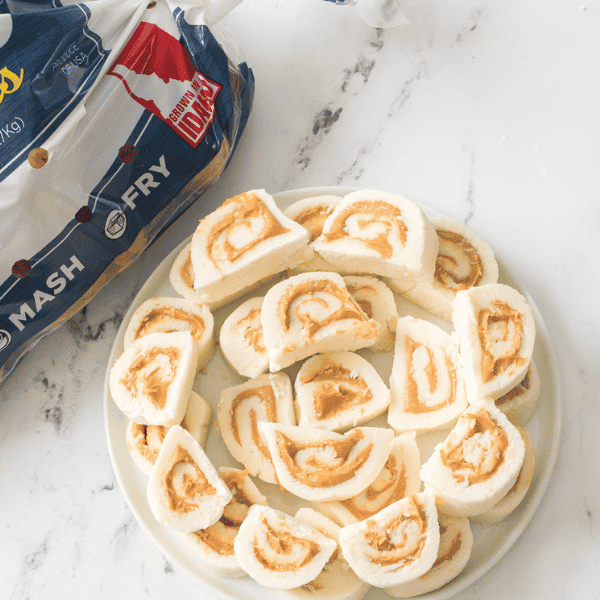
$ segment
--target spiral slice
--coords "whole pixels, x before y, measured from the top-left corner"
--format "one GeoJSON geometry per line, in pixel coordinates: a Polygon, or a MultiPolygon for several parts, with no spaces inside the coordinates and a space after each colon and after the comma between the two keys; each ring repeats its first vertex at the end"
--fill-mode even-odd
{"type": "Polygon", "coordinates": [[[180,423],[184,416],[196,372],[198,348],[189,332],[176,332],[172,333],[152,333],[136,340],[121,354],[110,371],[109,386],[112,398],[123,413],[136,423],[158,425],[168,427],[180,423]]]}
{"type": "Polygon", "coordinates": [[[387,285],[377,278],[366,276],[345,276],[344,281],[348,290],[364,312],[378,324],[379,329],[376,341],[369,349],[380,352],[392,351],[394,346],[394,334],[398,317],[398,312],[393,293],[387,285]]]}
{"type": "Polygon", "coordinates": [[[283,214],[270,195],[263,190],[252,190],[228,199],[225,203],[201,220],[191,241],[191,260],[196,277],[194,285],[204,301],[210,305],[232,299],[261,281],[298,264],[311,257],[312,252],[308,245],[309,235],[306,229],[283,214]]]}
{"type": "Polygon", "coordinates": [[[393,439],[393,433],[390,429],[373,427],[357,427],[343,435],[321,429],[284,425],[276,423],[259,422],[259,429],[268,445],[279,483],[286,490],[305,500],[324,502],[351,498],[369,486],[380,472],[389,456],[393,439]]]}
{"type": "Polygon", "coordinates": [[[416,494],[420,491],[421,481],[419,474],[420,466],[420,453],[416,441],[416,434],[412,432],[399,435],[394,439],[389,457],[375,480],[364,490],[354,497],[341,501],[320,503],[316,504],[316,508],[337,523],[344,525],[363,520],[374,515],[384,508],[402,498],[416,494]]]}
{"type": "Polygon", "coordinates": [[[397,501],[368,519],[343,527],[340,533],[340,543],[344,557],[358,577],[374,586],[387,588],[398,585],[422,575],[432,567],[436,559],[439,546],[440,537],[437,510],[433,494],[429,492],[422,492],[397,501]]]}
{"type": "Polygon", "coordinates": [[[502,411],[513,424],[523,427],[527,424],[533,415],[539,398],[540,390],[540,378],[534,360],[531,360],[528,371],[523,379],[517,385],[495,401],[496,406],[502,411]]]}
{"type": "MultiPolygon", "coordinates": [[[[135,464],[144,474],[149,476],[157,457],[167,432],[169,428],[163,426],[138,424],[130,421],[126,430],[126,439],[129,452],[135,464]]],[[[188,400],[186,412],[180,425],[189,432],[198,442],[202,447],[204,445],[212,416],[212,406],[204,399],[192,390],[188,400]]]]}
{"type": "Polygon", "coordinates": [[[296,275],[276,284],[266,293],[262,309],[262,321],[264,341],[269,357],[270,371],[276,371],[284,368],[297,361],[320,352],[330,352],[338,350],[354,350],[375,344],[377,338],[378,324],[366,315],[349,293],[340,274],[329,272],[317,272],[296,275]]]}
{"type": "Polygon", "coordinates": [[[469,403],[488,396],[496,399],[507,393],[525,377],[530,363],[534,346],[536,329],[532,309],[523,296],[513,288],[502,284],[490,284],[458,292],[453,303],[453,321],[459,344],[469,403]]]}
{"type": "Polygon", "coordinates": [[[400,585],[388,588],[384,591],[392,597],[399,598],[410,598],[436,590],[457,577],[464,569],[470,558],[473,544],[473,537],[468,517],[452,517],[438,512],[440,539],[437,557],[431,569],[419,577],[400,585]]]}
{"type": "Polygon", "coordinates": [[[515,483],[510,489],[505,496],[498,501],[493,507],[485,512],[473,517],[473,521],[488,525],[494,524],[503,520],[511,514],[518,506],[525,496],[533,479],[535,464],[535,451],[533,443],[528,433],[523,427],[516,426],[523,439],[525,444],[525,455],[523,465],[518,475],[515,483]]]}
{"type": "Polygon", "coordinates": [[[481,285],[498,283],[498,267],[493,250],[471,230],[459,222],[449,218],[440,216],[430,219],[437,233],[439,244],[433,280],[429,282],[421,282],[409,279],[385,280],[392,290],[403,295],[409,300],[446,321],[452,321],[452,303],[458,291],[481,285]]]}
{"type": "Polygon", "coordinates": [[[198,358],[197,369],[204,367],[211,357],[214,349],[214,339],[213,335],[214,321],[212,314],[206,305],[200,305],[183,298],[157,297],[145,301],[134,312],[124,334],[124,345],[126,349],[133,341],[150,333],[160,332],[167,333],[178,331],[189,331],[198,347],[198,358]]]}
{"type": "Polygon", "coordinates": [[[350,568],[343,556],[338,542],[339,538],[340,527],[330,519],[318,512],[310,508],[301,508],[294,517],[299,523],[313,527],[336,542],[337,548],[319,575],[312,581],[300,587],[289,590],[285,596],[299,600],[361,600],[365,595],[371,586],[358,578],[350,568]]]}
{"type": "Polygon", "coordinates": [[[261,319],[261,310],[263,302],[263,297],[254,297],[244,302],[226,318],[220,330],[219,337],[219,345],[223,355],[232,368],[244,377],[255,378],[269,370],[269,361],[263,337],[261,319]]]}
{"type": "Polygon", "coordinates": [[[179,425],[174,425],[167,433],[149,478],[147,492],[149,505],[154,516],[158,522],[179,531],[190,532],[205,528],[219,520],[225,507],[231,500],[232,496],[228,488],[221,479],[200,445],[188,432],[179,425]]]}
{"type": "Polygon", "coordinates": [[[245,571],[241,568],[234,552],[234,541],[245,518],[251,506],[255,504],[267,506],[267,500],[248,476],[246,471],[230,468],[219,468],[219,475],[230,490],[233,499],[225,506],[222,515],[218,521],[204,529],[182,535],[182,542],[189,550],[192,557],[216,575],[225,578],[238,578],[246,575],[245,571]]]}
{"type": "Polygon", "coordinates": [[[275,469],[267,445],[262,439],[258,426],[258,421],[267,421],[295,425],[296,421],[294,411],[292,385],[289,376],[283,372],[263,375],[240,385],[227,388],[222,391],[218,407],[218,424],[224,442],[232,456],[246,467],[251,475],[257,476],[262,480],[269,483],[276,483],[275,469]]]}
{"type": "Polygon", "coordinates": [[[295,380],[296,410],[298,417],[298,425],[333,430],[347,429],[367,421],[381,414],[388,408],[390,400],[390,392],[375,369],[368,361],[357,354],[345,351],[314,355],[302,365],[295,380]]]}
{"type": "Polygon", "coordinates": [[[343,273],[369,273],[393,278],[410,277],[425,281],[432,281],[438,247],[438,241],[434,228],[417,205],[404,197],[380,191],[362,190],[348,194],[325,221],[322,234],[311,246],[343,273]]]}
{"type": "Polygon", "coordinates": [[[427,462],[422,466],[420,474],[424,484],[436,494],[440,511],[453,516],[474,516],[489,510],[506,494],[515,483],[524,461],[525,444],[519,432],[496,406],[492,400],[484,400],[470,406],[460,417],[445,441],[437,445],[427,462]]]}
{"type": "MultiPolygon", "coordinates": [[[[309,232],[310,236],[309,240],[311,243],[321,235],[326,218],[332,213],[334,209],[341,201],[343,197],[330,195],[324,195],[300,200],[294,203],[284,210],[285,215],[301,225],[309,232]]],[[[317,271],[335,271],[334,267],[316,252],[312,258],[290,270],[290,274],[296,274],[304,272],[317,271]]]]}
{"type": "Polygon", "coordinates": [[[255,581],[269,588],[287,589],[296,588],[313,581],[323,569],[337,548],[337,542],[314,528],[300,523],[290,516],[280,511],[265,506],[253,505],[249,510],[246,518],[243,522],[234,543],[235,555],[241,566],[255,581]]]}
{"type": "Polygon", "coordinates": [[[390,383],[392,398],[388,415],[388,422],[398,432],[413,431],[422,432],[451,426],[459,415],[467,406],[467,401],[458,348],[451,336],[440,328],[430,322],[407,316],[398,320],[394,358],[390,383]]]}

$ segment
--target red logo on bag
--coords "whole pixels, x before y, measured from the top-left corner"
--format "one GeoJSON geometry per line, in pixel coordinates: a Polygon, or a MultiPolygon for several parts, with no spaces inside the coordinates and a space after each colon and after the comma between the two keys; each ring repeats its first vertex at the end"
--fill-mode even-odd
{"type": "Polygon", "coordinates": [[[222,87],[196,71],[190,52],[174,37],[155,25],[145,22],[141,22],[108,72],[122,81],[129,95],[138,103],[165,122],[195,149],[204,137],[214,118],[215,112],[214,102],[222,87]]]}

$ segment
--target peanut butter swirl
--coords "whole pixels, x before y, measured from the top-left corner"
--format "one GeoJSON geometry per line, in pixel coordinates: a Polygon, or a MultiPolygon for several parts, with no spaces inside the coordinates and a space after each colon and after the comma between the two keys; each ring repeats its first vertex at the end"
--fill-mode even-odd
{"type": "Polygon", "coordinates": [[[270,238],[289,232],[275,217],[260,198],[255,194],[245,193],[230,198],[224,203],[223,207],[234,204],[235,208],[213,227],[207,238],[206,245],[207,256],[217,268],[225,262],[232,263],[262,242],[270,238]],[[250,234],[250,239],[243,245],[239,246],[235,242],[240,236],[241,230],[245,230],[244,234],[250,234]]]}
{"type": "Polygon", "coordinates": [[[247,472],[232,472],[222,476],[222,478],[232,493],[232,500],[225,506],[223,514],[218,522],[206,528],[194,533],[197,537],[214,551],[223,556],[234,556],[234,541],[240,527],[253,503],[244,491],[244,480],[247,472]]]}
{"type": "Polygon", "coordinates": [[[180,275],[182,280],[187,287],[195,291],[194,284],[194,280],[193,267],[191,259],[191,251],[188,251],[186,260],[185,260],[180,269],[180,275]]]}
{"type": "Polygon", "coordinates": [[[335,207],[334,205],[317,205],[299,214],[294,220],[298,223],[306,228],[310,233],[310,242],[312,242],[322,234],[323,226],[327,218],[333,211],[335,207]]]}
{"type": "Polygon", "coordinates": [[[393,247],[390,241],[390,235],[399,239],[402,245],[406,245],[407,228],[402,218],[402,213],[400,209],[383,201],[367,200],[357,202],[340,211],[328,232],[323,234],[327,242],[345,238],[351,238],[358,241],[369,249],[373,250],[385,258],[391,258],[393,254],[393,247]],[[347,226],[350,218],[353,226],[347,226]]]}
{"type": "Polygon", "coordinates": [[[405,412],[417,414],[435,411],[452,404],[456,400],[457,384],[457,376],[455,367],[450,357],[443,351],[445,364],[438,366],[434,353],[430,347],[415,341],[407,334],[405,340],[405,349],[407,364],[406,393],[405,402],[405,412]],[[428,356],[428,362],[425,368],[425,372],[428,384],[426,389],[422,390],[415,376],[415,353],[420,348],[424,349],[428,356]],[[447,392],[436,404],[424,400],[432,398],[438,390],[440,383],[439,368],[443,368],[447,375],[449,384],[447,392]]]}
{"type": "Polygon", "coordinates": [[[488,309],[481,309],[478,314],[477,321],[478,337],[482,353],[481,362],[482,379],[486,383],[490,381],[495,377],[507,371],[511,368],[517,368],[525,364],[526,358],[518,355],[523,331],[522,314],[502,300],[496,300],[491,303],[492,307],[488,309]]]}
{"type": "Polygon", "coordinates": [[[484,271],[482,261],[475,247],[463,236],[453,231],[443,230],[437,230],[439,242],[439,248],[435,267],[434,278],[444,287],[456,291],[467,289],[478,284],[483,276],[484,271]]]}
{"type": "Polygon", "coordinates": [[[155,308],[147,313],[141,321],[135,333],[135,338],[141,337],[149,333],[158,331],[168,333],[185,330],[189,331],[195,340],[200,340],[205,330],[205,324],[204,320],[201,316],[180,308],[169,306],[162,306],[155,308]],[[177,321],[181,323],[181,327],[169,328],[167,324],[172,321],[177,321]]]}
{"type": "Polygon", "coordinates": [[[256,352],[264,353],[266,350],[264,343],[261,322],[261,309],[257,308],[253,308],[241,319],[236,323],[236,329],[243,331],[243,338],[253,347],[256,352]]]}
{"type": "Polygon", "coordinates": [[[467,481],[469,485],[482,483],[493,477],[504,463],[507,449],[509,444],[507,435],[504,431],[491,417],[485,409],[481,409],[476,413],[467,413],[459,418],[459,422],[467,425],[466,432],[458,434],[456,427],[448,438],[446,443],[441,451],[441,461],[452,472],[452,476],[459,482],[467,481]]]}
{"type": "Polygon", "coordinates": [[[432,567],[432,569],[447,561],[450,561],[461,548],[462,538],[460,531],[456,532],[454,536],[447,533],[448,528],[440,522],[439,526],[440,534],[440,543],[437,557],[432,567]]]}
{"type": "Polygon", "coordinates": [[[500,406],[505,403],[525,394],[530,387],[530,381],[529,377],[530,373],[530,369],[528,369],[524,378],[521,382],[514,387],[505,394],[499,398],[495,400],[496,406],[500,406]]]}
{"type": "Polygon", "coordinates": [[[180,350],[175,347],[161,348],[157,347],[141,353],[131,364],[124,378],[121,382],[133,396],[146,396],[157,408],[161,409],[165,407],[169,388],[176,374],[176,365],[180,355],[180,350]]]}
{"type": "Polygon", "coordinates": [[[291,531],[284,527],[275,528],[264,518],[262,522],[268,547],[263,549],[256,536],[254,543],[254,553],[257,560],[267,569],[278,572],[293,571],[299,570],[311,562],[320,551],[320,547],[317,542],[297,536],[291,531]]]}
{"type": "Polygon", "coordinates": [[[396,457],[391,453],[383,469],[374,482],[355,497],[340,502],[357,520],[361,521],[375,514],[392,503],[404,498],[406,490],[406,468],[404,464],[398,465],[396,457]]]}
{"type": "Polygon", "coordinates": [[[338,364],[330,363],[314,373],[301,378],[302,384],[317,383],[312,392],[313,403],[316,420],[324,420],[332,417],[352,407],[368,403],[373,399],[370,388],[361,376],[354,376],[352,371],[338,364]]]}
{"type": "Polygon", "coordinates": [[[368,323],[369,319],[361,310],[349,293],[328,279],[320,279],[316,280],[310,280],[300,284],[288,287],[279,300],[277,307],[278,318],[285,332],[289,331],[292,312],[300,322],[304,335],[309,338],[313,338],[318,331],[326,326],[344,319],[355,319],[361,323],[368,323]],[[315,310],[316,306],[321,310],[315,310]]]}
{"type": "Polygon", "coordinates": [[[270,454],[268,448],[263,442],[258,429],[258,420],[265,420],[271,422],[277,422],[277,403],[273,388],[269,385],[264,385],[259,387],[243,391],[234,398],[230,411],[230,427],[235,440],[241,447],[240,428],[240,418],[244,418],[239,413],[240,406],[249,400],[258,398],[260,402],[261,414],[259,417],[255,408],[251,408],[249,412],[251,434],[253,442],[265,458],[270,459],[270,454]]]}
{"type": "Polygon", "coordinates": [[[364,437],[363,431],[352,430],[341,439],[336,441],[329,440],[310,443],[292,440],[280,431],[276,431],[276,441],[279,455],[285,464],[287,472],[300,483],[313,488],[335,486],[353,478],[356,472],[360,470],[368,460],[374,445],[370,443],[350,457],[351,452],[364,437]]]}
{"type": "Polygon", "coordinates": [[[186,449],[178,445],[169,467],[162,476],[162,483],[168,508],[173,511],[180,513],[187,513],[199,507],[194,498],[203,495],[216,495],[216,490],[207,479],[203,472],[186,449]]]}
{"type": "Polygon", "coordinates": [[[395,570],[403,567],[421,557],[426,542],[428,523],[424,509],[414,497],[410,497],[408,509],[394,519],[384,528],[369,531],[365,535],[365,539],[374,552],[368,555],[369,560],[373,563],[383,567],[396,565],[395,570]]]}

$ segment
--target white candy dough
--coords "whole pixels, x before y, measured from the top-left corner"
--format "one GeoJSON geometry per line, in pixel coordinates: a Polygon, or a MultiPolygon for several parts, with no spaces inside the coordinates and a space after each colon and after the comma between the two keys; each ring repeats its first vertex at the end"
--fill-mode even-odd
{"type": "Polygon", "coordinates": [[[263,337],[261,319],[261,310],[263,302],[263,297],[254,297],[244,302],[225,319],[219,333],[219,346],[224,357],[230,366],[243,377],[254,378],[268,371],[269,361],[263,337]]]}
{"type": "Polygon", "coordinates": [[[336,542],[337,548],[319,575],[312,581],[300,587],[289,590],[286,594],[290,599],[301,600],[361,600],[365,595],[371,586],[358,578],[353,572],[344,558],[338,543],[340,527],[324,515],[310,508],[302,508],[296,514],[294,518],[300,523],[313,527],[336,542]]]}
{"type": "Polygon", "coordinates": [[[523,427],[516,426],[525,443],[525,455],[523,465],[514,484],[504,497],[499,500],[494,506],[487,511],[471,518],[476,522],[490,525],[502,521],[512,513],[522,501],[526,494],[533,478],[535,463],[535,451],[533,443],[528,433],[523,427]]]}
{"type": "Polygon", "coordinates": [[[184,416],[196,372],[198,348],[189,332],[175,332],[173,333],[152,333],[134,341],[116,361],[110,372],[109,385],[112,398],[123,413],[131,420],[140,424],[150,424],[168,427],[180,423],[184,416]]]}
{"type": "Polygon", "coordinates": [[[438,512],[440,534],[440,542],[437,557],[431,569],[419,577],[400,585],[389,588],[385,590],[391,597],[400,598],[410,598],[436,590],[452,580],[462,572],[470,557],[473,544],[473,537],[468,517],[452,517],[438,512]]]}
{"type": "Polygon", "coordinates": [[[394,439],[391,452],[384,466],[375,480],[364,490],[357,495],[346,500],[331,502],[315,503],[315,508],[339,524],[345,525],[365,519],[374,515],[382,509],[403,498],[418,493],[421,487],[421,481],[419,473],[421,465],[419,449],[417,445],[415,432],[409,432],[398,436],[394,439]]]}
{"type": "Polygon", "coordinates": [[[354,496],[370,485],[380,472],[389,456],[393,439],[393,433],[390,429],[373,427],[357,427],[343,435],[321,429],[284,425],[276,423],[259,422],[259,429],[268,446],[276,472],[278,483],[286,490],[305,500],[321,502],[346,499],[354,496]]]}
{"type": "Polygon", "coordinates": [[[304,362],[295,379],[296,411],[298,418],[298,425],[333,430],[347,429],[370,420],[381,414],[388,408],[390,400],[390,392],[373,366],[365,359],[356,353],[343,351],[314,355],[304,362]]]}
{"type": "Polygon", "coordinates": [[[435,266],[434,278],[429,282],[421,282],[409,279],[385,280],[393,291],[401,294],[411,301],[446,321],[452,321],[452,303],[457,291],[479,285],[498,283],[498,267],[493,250],[470,229],[458,221],[443,216],[429,217],[438,237],[439,245],[435,266]]]}
{"type": "Polygon", "coordinates": [[[228,199],[225,203],[201,220],[191,241],[191,258],[194,272],[196,276],[194,285],[204,301],[210,305],[234,298],[254,285],[302,262],[313,255],[308,245],[309,235],[306,229],[283,214],[271,196],[263,190],[252,190],[228,199]]]}
{"type": "Polygon", "coordinates": [[[507,417],[514,424],[522,427],[527,424],[533,415],[539,398],[540,390],[540,378],[534,360],[531,360],[528,371],[525,376],[517,385],[495,401],[496,405],[507,417]]]}
{"type": "Polygon", "coordinates": [[[182,542],[196,561],[216,575],[225,578],[238,578],[246,575],[245,571],[241,568],[234,552],[234,541],[241,525],[247,514],[250,507],[254,504],[267,506],[267,501],[244,471],[230,468],[219,468],[219,474],[232,493],[232,499],[224,508],[222,516],[218,521],[204,529],[189,533],[181,534],[182,542]]]}
{"type": "Polygon", "coordinates": [[[504,496],[515,483],[524,461],[525,444],[520,433],[490,399],[473,404],[462,414],[445,441],[437,445],[430,457],[421,469],[421,477],[426,487],[435,493],[440,511],[453,516],[473,516],[489,510],[504,496]]]}
{"type": "Polygon", "coordinates": [[[253,505],[241,526],[234,543],[235,555],[241,566],[255,581],[269,588],[288,589],[300,587],[314,580],[323,569],[337,547],[336,541],[323,534],[315,528],[302,524],[290,516],[282,512],[268,507],[253,505]]]}
{"type": "MultiPolygon", "coordinates": [[[[341,201],[343,197],[331,195],[324,195],[315,197],[307,198],[297,201],[284,210],[284,214],[304,227],[309,232],[310,236],[309,241],[312,242],[321,235],[324,223],[327,217],[332,213],[334,209],[341,201]]],[[[300,264],[294,268],[290,270],[290,274],[296,274],[304,272],[317,271],[335,271],[334,267],[317,253],[314,251],[314,256],[309,260],[300,264]]]]}
{"type": "Polygon", "coordinates": [[[183,532],[191,532],[206,528],[220,519],[224,508],[232,499],[232,495],[201,447],[191,434],[178,425],[174,425],[167,433],[149,477],[147,490],[148,502],[154,516],[159,523],[183,532]]]}
{"type": "MultiPolygon", "coordinates": [[[[126,430],[126,438],[128,449],[135,464],[145,475],[149,476],[168,429],[162,426],[137,424],[130,420],[126,430]]],[[[200,445],[204,447],[212,415],[212,408],[209,403],[192,390],[188,400],[186,412],[180,425],[185,429],[197,440],[200,445]]]]}
{"type": "Polygon", "coordinates": [[[267,445],[261,437],[258,428],[258,421],[271,421],[288,425],[295,425],[296,421],[294,409],[292,385],[289,376],[283,372],[273,374],[266,374],[240,385],[228,387],[221,392],[218,408],[218,425],[224,442],[231,455],[248,469],[250,474],[270,483],[276,483],[275,471],[267,445]]]}
{"type": "Polygon", "coordinates": [[[365,314],[349,293],[340,274],[329,272],[317,272],[296,275],[277,283],[265,295],[262,310],[262,322],[264,342],[269,356],[270,370],[275,371],[285,368],[297,361],[317,353],[344,350],[350,351],[373,345],[377,339],[378,325],[365,314]]]}
{"type": "Polygon", "coordinates": [[[392,399],[388,415],[388,422],[397,432],[412,431],[422,432],[451,426],[459,415],[467,406],[466,390],[460,362],[459,350],[452,337],[440,328],[430,322],[407,316],[397,320],[396,342],[390,384],[392,399]]]}
{"type": "Polygon", "coordinates": [[[474,402],[487,396],[498,398],[506,393],[525,377],[530,363],[534,346],[536,329],[532,310],[524,297],[513,288],[503,284],[490,284],[459,291],[454,299],[452,317],[456,335],[458,340],[469,402],[474,402]]]}
{"type": "Polygon", "coordinates": [[[322,235],[311,244],[317,252],[342,272],[372,274],[395,278],[408,277],[425,281],[432,281],[438,248],[438,238],[432,225],[415,203],[401,196],[385,192],[372,190],[361,190],[348,194],[325,221],[322,235]]]}
{"type": "Polygon", "coordinates": [[[145,301],[134,312],[124,334],[124,345],[126,349],[133,341],[150,333],[161,332],[189,331],[198,347],[198,358],[197,369],[204,367],[211,357],[214,349],[214,338],[213,334],[214,324],[213,316],[208,307],[183,298],[157,297],[145,301]]]}
{"type": "Polygon", "coordinates": [[[398,317],[398,311],[392,290],[382,281],[374,277],[364,276],[351,276],[344,276],[344,281],[348,290],[364,312],[378,324],[379,328],[376,342],[369,348],[374,351],[381,352],[392,351],[394,346],[394,334],[398,317]]]}
{"type": "Polygon", "coordinates": [[[404,583],[422,575],[432,567],[436,559],[439,546],[440,536],[437,511],[433,494],[426,491],[401,499],[387,507],[368,519],[344,526],[340,532],[340,544],[345,558],[355,573],[363,580],[375,586],[386,588],[404,583]]]}

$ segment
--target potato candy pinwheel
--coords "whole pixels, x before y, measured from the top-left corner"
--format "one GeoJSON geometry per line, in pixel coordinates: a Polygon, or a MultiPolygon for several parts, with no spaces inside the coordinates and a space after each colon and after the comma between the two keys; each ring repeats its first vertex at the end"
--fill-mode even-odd
{"type": "Polygon", "coordinates": [[[147,491],[148,502],[152,513],[159,523],[183,532],[190,532],[206,528],[219,520],[223,513],[224,507],[230,502],[232,495],[203,450],[196,440],[182,426],[176,425],[170,428],[164,440],[148,480],[147,491]]]}
{"type": "Polygon", "coordinates": [[[263,281],[310,258],[314,254],[308,245],[309,234],[302,226],[285,216],[275,203],[272,197],[263,190],[252,190],[228,199],[221,206],[201,220],[192,238],[191,247],[191,261],[196,278],[194,284],[202,299],[210,306],[219,305],[238,296],[263,281]]]}
{"type": "Polygon", "coordinates": [[[467,406],[467,401],[458,348],[452,337],[440,328],[430,322],[407,316],[398,320],[394,358],[390,383],[392,398],[388,415],[388,422],[397,431],[415,431],[420,432],[450,426],[467,406]]]}
{"type": "Polygon", "coordinates": [[[322,234],[312,245],[317,252],[343,273],[366,273],[395,278],[409,277],[430,282],[433,276],[438,247],[438,238],[432,225],[417,205],[404,197],[385,192],[372,190],[362,190],[348,194],[325,221],[322,234]]]}
{"type": "Polygon", "coordinates": [[[121,411],[133,421],[140,424],[161,425],[167,427],[180,423],[184,416],[196,372],[198,348],[189,332],[157,333],[149,334],[134,341],[116,361],[110,372],[109,385],[111,396],[121,411]]]}
{"type": "Polygon", "coordinates": [[[352,352],[341,351],[316,355],[308,359],[299,370],[295,381],[296,405],[298,420],[298,425],[332,430],[347,429],[376,417],[386,410],[390,401],[390,392],[373,366],[366,359],[352,352]]]}
{"type": "Polygon", "coordinates": [[[259,422],[259,430],[268,445],[279,483],[283,488],[301,498],[312,501],[327,501],[347,499],[359,493],[374,481],[381,470],[390,454],[394,433],[388,428],[364,427],[357,427],[343,435],[322,429],[283,425],[275,423],[259,422]]]}
{"type": "Polygon", "coordinates": [[[248,469],[250,474],[258,476],[262,480],[271,484],[276,482],[275,471],[269,450],[259,431],[258,421],[271,421],[295,426],[296,420],[294,411],[292,385],[288,375],[284,373],[264,374],[241,385],[226,388],[221,393],[218,408],[218,425],[224,442],[231,455],[248,469]]]}
{"type": "Polygon", "coordinates": [[[296,275],[276,284],[266,293],[262,308],[262,317],[263,336],[269,358],[270,368],[272,372],[282,369],[299,360],[318,353],[345,350],[351,351],[375,344],[378,333],[378,325],[364,313],[348,291],[341,276],[332,272],[316,272],[296,275]]]}
{"type": "Polygon", "coordinates": [[[159,332],[168,333],[178,331],[189,331],[198,348],[197,370],[203,368],[211,357],[214,349],[214,339],[213,335],[214,321],[212,314],[207,306],[198,304],[184,298],[156,297],[145,301],[137,308],[131,318],[124,335],[124,343],[125,349],[136,339],[152,333],[159,332]]]}
{"type": "Polygon", "coordinates": [[[340,543],[344,557],[358,577],[374,586],[386,588],[404,583],[422,575],[432,567],[437,557],[440,538],[437,510],[433,494],[429,492],[422,492],[397,501],[368,519],[343,527],[340,533],[340,543]]]}
{"type": "Polygon", "coordinates": [[[426,488],[430,488],[436,495],[440,511],[453,516],[473,516],[489,510],[504,496],[515,483],[524,461],[525,444],[518,430],[495,405],[492,400],[485,400],[472,405],[462,414],[444,442],[437,445],[432,454],[421,469],[421,476],[426,488]]]}
{"type": "Polygon", "coordinates": [[[234,546],[235,555],[241,566],[255,581],[269,588],[287,589],[296,588],[308,583],[316,578],[337,548],[337,542],[312,527],[302,524],[290,516],[282,512],[265,506],[252,505],[235,539],[234,546]]]}
{"type": "Polygon", "coordinates": [[[453,322],[458,340],[469,402],[474,402],[488,395],[495,399],[505,394],[525,377],[532,357],[536,331],[532,309],[523,296],[515,289],[503,284],[490,284],[458,292],[453,303],[453,322]]]}

